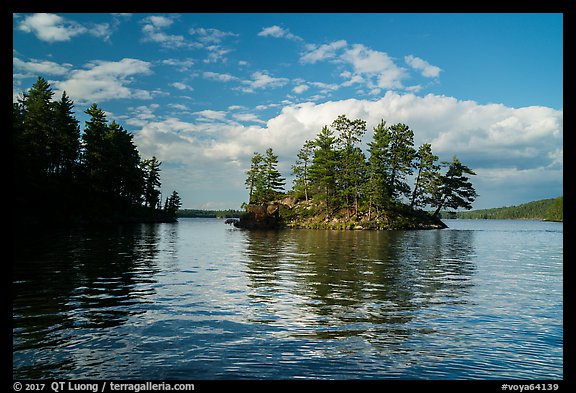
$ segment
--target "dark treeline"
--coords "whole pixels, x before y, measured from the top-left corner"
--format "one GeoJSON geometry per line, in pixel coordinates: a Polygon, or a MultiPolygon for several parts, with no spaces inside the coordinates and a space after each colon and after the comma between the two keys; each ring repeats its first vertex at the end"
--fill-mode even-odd
{"type": "Polygon", "coordinates": [[[180,209],[177,213],[177,217],[190,218],[238,218],[242,215],[242,211],[232,209],[224,210],[213,210],[191,209],[180,209]]]}
{"type": "Polygon", "coordinates": [[[563,196],[560,197],[530,202],[514,206],[486,209],[476,210],[464,212],[458,212],[450,214],[442,214],[448,218],[483,219],[529,219],[555,221],[563,221],[563,196]]]}
{"type": "Polygon", "coordinates": [[[161,200],[160,162],[156,158],[142,159],[133,141],[133,136],[115,121],[109,122],[103,110],[93,103],[85,112],[89,117],[81,133],[78,120],[74,116],[74,104],[64,91],[59,100],[53,100],[54,93],[49,83],[40,76],[29,91],[21,94],[17,103],[13,103],[13,114],[14,190],[16,197],[15,220],[23,222],[46,220],[61,222],[145,222],[174,221],[181,202],[178,194],[175,190],[165,201],[161,200]]]}
{"type": "MultiPolygon", "coordinates": [[[[373,130],[373,138],[368,144],[368,156],[363,152],[359,145],[366,130],[366,121],[360,119],[352,120],[341,114],[330,126],[324,126],[314,140],[306,141],[298,153],[296,161],[292,167],[295,178],[290,194],[309,205],[309,210],[328,218],[335,217],[350,220],[376,220],[389,217],[391,212],[414,212],[428,206],[433,208],[432,217],[438,217],[441,210],[464,208],[469,210],[477,195],[468,176],[476,174],[455,156],[449,161],[439,162],[437,156],[432,153],[431,144],[424,144],[416,148],[414,144],[414,132],[406,125],[401,123],[388,126],[383,120],[373,130]]],[[[285,180],[277,170],[278,158],[269,148],[265,154],[254,153],[246,182],[249,193],[249,203],[254,204],[275,200],[283,196],[285,180]]]]}

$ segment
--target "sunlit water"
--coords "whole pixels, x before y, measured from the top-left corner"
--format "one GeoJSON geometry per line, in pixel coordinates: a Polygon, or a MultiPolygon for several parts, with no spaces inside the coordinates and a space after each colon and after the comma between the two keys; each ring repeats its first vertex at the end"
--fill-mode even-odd
{"type": "Polygon", "coordinates": [[[488,221],[448,220],[449,229],[426,231],[329,231],[313,230],[247,231],[232,228],[215,219],[180,219],[179,223],[43,231],[17,235],[13,273],[13,378],[136,379],[560,379],[563,375],[563,297],[563,224],[529,221],[488,221]]]}

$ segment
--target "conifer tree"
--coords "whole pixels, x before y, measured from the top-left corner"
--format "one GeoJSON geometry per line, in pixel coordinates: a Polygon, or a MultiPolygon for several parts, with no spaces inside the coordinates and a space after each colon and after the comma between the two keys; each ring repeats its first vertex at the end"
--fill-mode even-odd
{"type": "Polygon", "coordinates": [[[472,208],[471,204],[477,196],[477,194],[467,175],[475,175],[475,172],[465,165],[460,162],[456,156],[453,156],[451,162],[442,162],[443,165],[447,167],[447,171],[445,175],[439,175],[432,198],[432,204],[436,209],[432,216],[437,217],[442,209],[447,208],[456,210],[461,207],[468,210],[472,208]]]}
{"type": "Polygon", "coordinates": [[[339,153],[336,149],[336,139],[332,130],[324,126],[313,142],[316,147],[314,151],[314,156],[310,170],[311,188],[318,199],[324,201],[327,213],[330,214],[339,206],[337,182],[339,159],[339,153]]]}
{"type": "Polygon", "coordinates": [[[431,202],[432,194],[434,190],[434,184],[439,175],[440,166],[436,162],[439,158],[433,154],[431,149],[431,145],[427,143],[420,146],[415,156],[416,161],[415,164],[417,171],[415,182],[411,198],[410,205],[411,209],[418,206],[423,206],[431,202]]]}
{"type": "Polygon", "coordinates": [[[298,195],[304,195],[306,201],[308,201],[311,195],[310,190],[310,177],[309,170],[314,152],[314,144],[310,141],[307,140],[303,146],[299,151],[297,155],[297,159],[295,163],[292,167],[292,173],[295,177],[293,187],[293,191],[298,195]]]}

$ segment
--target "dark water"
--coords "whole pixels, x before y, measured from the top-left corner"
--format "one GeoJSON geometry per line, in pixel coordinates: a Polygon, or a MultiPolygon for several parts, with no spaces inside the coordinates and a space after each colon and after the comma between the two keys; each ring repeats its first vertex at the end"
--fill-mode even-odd
{"type": "Polygon", "coordinates": [[[448,230],[371,232],[294,230],[255,232],[233,229],[214,219],[182,219],[177,224],[153,224],[68,231],[56,230],[23,236],[16,242],[13,272],[13,378],[128,379],[490,379],[559,379],[563,377],[562,223],[528,221],[482,221],[450,220],[448,230]]]}

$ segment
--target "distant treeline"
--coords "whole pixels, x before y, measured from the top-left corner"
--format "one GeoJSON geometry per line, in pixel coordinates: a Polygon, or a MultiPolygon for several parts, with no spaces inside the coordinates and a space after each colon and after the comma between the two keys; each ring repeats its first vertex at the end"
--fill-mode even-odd
{"type": "Polygon", "coordinates": [[[189,209],[182,209],[177,212],[177,217],[188,218],[239,218],[243,211],[229,209],[227,210],[211,210],[189,209]]]}
{"type": "Polygon", "coordinates": [[[515,206],[487,209],[469,211],[452,213],[443,213],[441,217],[446,218],[481,219],[529,219],[555,221],[563,221],[563,196],[560,197],[535,201],[515,206]]]}
{"type": "Polygon", "coordinates": [[[59,100],[53,100],[54,93],[49,83],[40,76],[29,91],[23,93],[13,105],[12,136],[14,157],[13,168],[15,198],[11,207],[16,222],[27,223],[32,222],[91,223],[176,221],[176,212],[181,205],[179,194],[175,190],[165,201],[161,200],[160,162],[156,158],[142,159],[133,141],[133,136],[115,121],[108,122],[105,112],[93,103],[85,112],[89,117],[82,131],[74,114],[74,102],[63,92],[59,100]]]}

